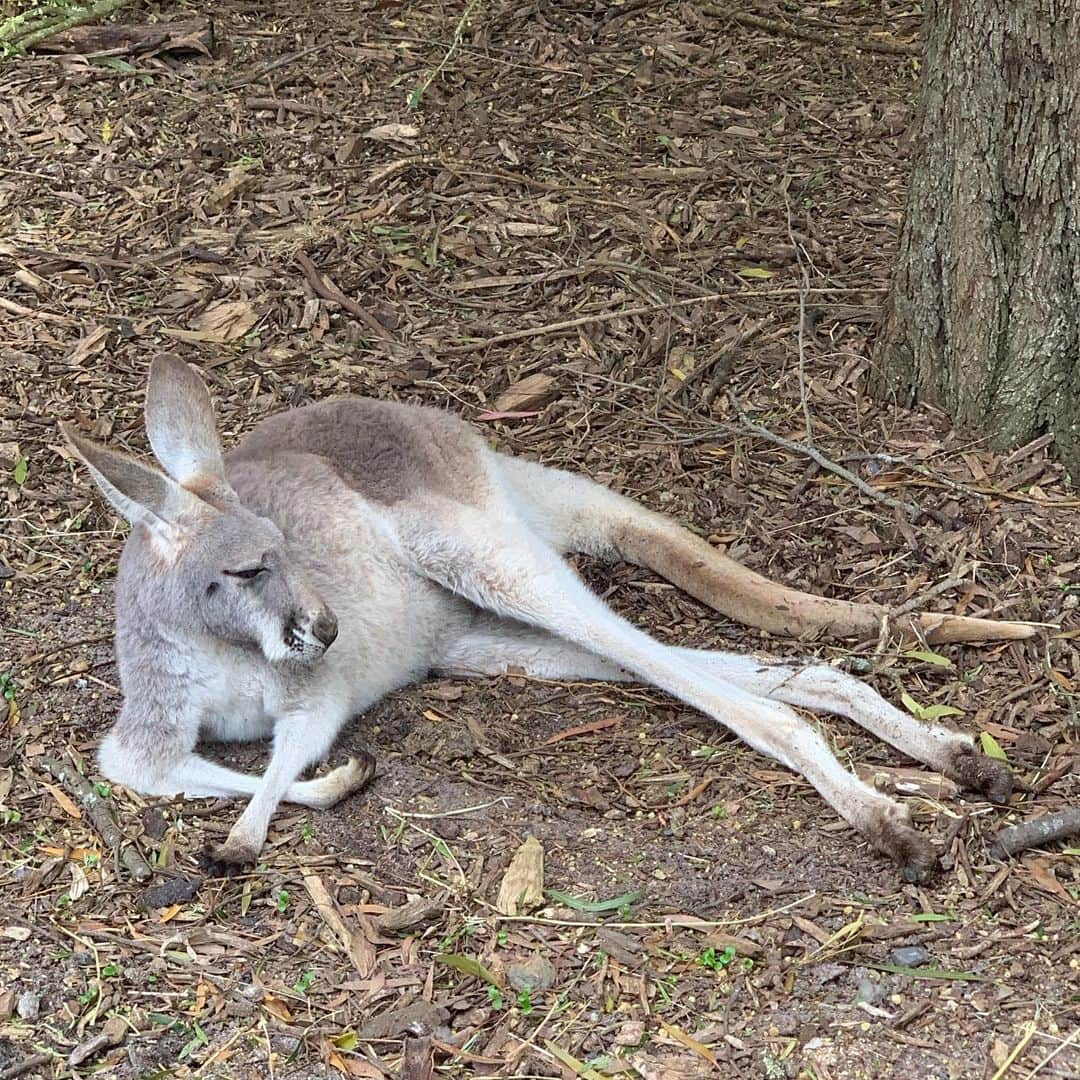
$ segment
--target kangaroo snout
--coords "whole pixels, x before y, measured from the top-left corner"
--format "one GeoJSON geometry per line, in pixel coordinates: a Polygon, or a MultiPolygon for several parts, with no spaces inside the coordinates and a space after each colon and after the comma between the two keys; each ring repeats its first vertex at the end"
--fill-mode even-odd
{"type": "Polygon", "coordinates": [[[337,637],[338,631],[338,624],[336,616],[328,609],[324,609],[317,615],[312,624],[312,632],[316,639],[325,647],[329,647],[337,637]]]}
{"type": "Polygon", "coordinates": [[[314,608],[294,610],[285,626],[284,637],[286,645],[295,658],[299,657],[312,660],[323,653],[337,638],[339,629],[336,615],[325,604],[314,608]]]}

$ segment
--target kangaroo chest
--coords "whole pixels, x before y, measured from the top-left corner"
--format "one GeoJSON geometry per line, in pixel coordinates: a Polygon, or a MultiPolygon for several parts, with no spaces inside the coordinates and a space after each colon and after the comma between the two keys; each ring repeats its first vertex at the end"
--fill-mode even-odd
{"type": "Polygon", "coordinates": [[[232,654],[219,649],[214,656],[206,658],[205,678],[201,680],[198,702],[200,734],[205,738],[224,741],[248,741],[266,738],[271,734],[275,720],[280,714],[285,701],[285,689],[280,680],[267,665],[254,662],[238,651],[232,654]]]}

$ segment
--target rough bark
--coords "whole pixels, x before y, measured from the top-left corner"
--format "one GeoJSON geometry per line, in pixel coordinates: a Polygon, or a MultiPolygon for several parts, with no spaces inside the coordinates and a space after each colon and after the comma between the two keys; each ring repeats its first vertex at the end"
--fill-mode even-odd
{"type": "Polygon", "coordinates": [[[199,53],[211,57],[215,45],[213,24],[209,18],[200,15],[189,19],[174,20],[150,24],[126,24],[80,25],[64,31],[52,34],[34,46],[36,51],[87,54],[108,52],[112,56],[133,55],[158,55],[164,53],[199,53]]]}
{"type": "Polygon", "coordinates": [[[889,306],[875,350],[870,391],[909,404],[919,398],[944,408],[961,428],[987,437],[995,447],[1016,444],[1049,430],[1074,478],[1080,477],[1080,3],[1073,0],[932,0],[927,5],[922,111],[914,133],[914,163],[889,306]]]}

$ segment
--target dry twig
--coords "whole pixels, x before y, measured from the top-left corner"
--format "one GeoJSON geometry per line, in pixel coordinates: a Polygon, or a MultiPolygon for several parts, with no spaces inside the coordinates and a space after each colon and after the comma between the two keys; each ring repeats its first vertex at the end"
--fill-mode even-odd
{"type": "Polygon", "coordinates": [[[1067,807],[1061,810],[1005,828],[998,833],[994,841],[993,850],[997,855],[1011,855],[1026,849],[1044,846],[1059,839],[1080,833],[1080,807],[1067,807]]]}
{"type": "Polygon", "coordinates": [[[47,1064],[52,1060],[49,1054],[39,1053],[29,1057],[0,1071],[0,1080],[13,1080],[39,1067],[47,1064]]]}
{"type": "Polygon", "coordinates": [[[74,767],[51,758],[38,758],[38,764],[68,790],[71,795],[85,808],[92,824],[110,851],[124,866],[136,881],[145,881],[152,875],[151,868],[135,845],[125,837],[113,818],[109,802],[97,793],[91,784],[74,767]]]}
{"type": "Polygon", "coordinates": [[[764,30],[782,36],[828,46],[847,45],[859,50],[901,56],[920,56],[923,50],[921,44],[868,38],[848,41],[838,35],[810,29],[748,13],[728,10],[712,5],[706,5],[701,9],[704,14],[714,17],[729,20],[751,28],[764,30]]]}
{"type": "Polygon", "coordinates": [[[898,500],[876,489],[855,474],[828,458],[814,447],[778,435],[766,428],[751,421],[741,406],[734,394],[729,393],[728,398],[745,428],[755,435],[792,452],[802,454],[810,458],[823,468],[846,480],[865,494],[876,500],[913,518],[921,516],[925,511],[917,504],[898,500]]]}
{"type": "Polygon", "coordinates": [[[394,340],[393,335],[368,311],[361,305],[344,294],[341,289],[329,279],[322,275],[308,256],[302,252],[297,252],[296,260],[312,289],[319,297],[336,303],[358,319],[381,339],[390,343],[394,340]]]}

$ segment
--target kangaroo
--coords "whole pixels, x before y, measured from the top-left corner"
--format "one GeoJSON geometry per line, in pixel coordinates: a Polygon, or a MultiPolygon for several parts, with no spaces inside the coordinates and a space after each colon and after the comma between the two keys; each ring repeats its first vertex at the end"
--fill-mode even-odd
{"type": "MultiPolygon", "coordinates": [[[[354,758],[316,779],[299,779],[308,766],[325,759],[343,725],[391,691],[434,673],[493,675],[516,669],[551,679],[639,680],[655,685],[731,729],[752,747],[802,774],[849,824],[898,864],[905,880],[923,880],[935,865],[935,847],[912,826],[905,807],[864,783],[839,763],[822,736],[791,707],[844,714],[907,755],[997,802],[1007,799],[1012,783],[1006,766],[979,753],[968,735],[902,713],[860,681],[830,666],[663,645],[606,607],[561,557],[569,551],[648,567],[727,617],[783,635],[875,636],[889,612],[883,607],[803,594],[752,573],[671,520],[586,478],[494,452],[466,422],[434,409],[363,398],[334,399],[268,416],[223,458],[208,390],[195,370],[173,356],[160,356],[151,365],[144,417],[151,447],[165,473],[63,426],[65,436],[111,504],[131,523],[116,583],[116,649],[124,700],[119,717],[100,745],[99,766],[107,779],[143,794],[251,798],[224,842],[211,853],[222,864],[246,864],[257,858],[279,801],[328,808],[365,785],[375,769],[371,756],[354,758]],[[227,768],[195,753],[200,736],[223,740],[273,739],[270,759],[261,778],[227,768]]],[[[917,613],[897,620],[899,632],[931,642],[1023,639],[1035,633],[1030,624],[917,613]]]]}

